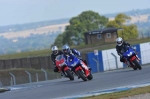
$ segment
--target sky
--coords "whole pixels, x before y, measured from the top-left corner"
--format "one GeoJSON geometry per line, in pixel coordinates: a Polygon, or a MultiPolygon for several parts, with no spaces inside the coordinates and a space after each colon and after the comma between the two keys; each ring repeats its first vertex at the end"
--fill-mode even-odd
{"type": "Polygon", "coordinates": [[[80,14],[84,11],[93,10],[91,11],[97,12],[101,15],[107,14],[114,13],[124,12],[139,9],[145,9],[150,8],[150,5],[149,0],[0,0],[0,26],[10,25],[17,24],[21,24],[33,22],[37,22],[49,20],[53,20],[65,18],[70,18],[76,16],[80,14]]]}

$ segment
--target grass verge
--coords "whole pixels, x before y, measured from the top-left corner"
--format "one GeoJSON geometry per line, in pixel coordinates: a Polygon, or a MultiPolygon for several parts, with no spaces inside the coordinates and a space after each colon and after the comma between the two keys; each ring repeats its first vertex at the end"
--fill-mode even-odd
{"type": "Polygon", "coordinates": [[[78,99],[117,99],[126,97],[131,96],[142,94],[150,93],[150,86],[146,86],[146,87],[135,88],[130,90],[117,92],[105,94],[102,94],[97,96],[93,96],[81,98],[78,99]]]}

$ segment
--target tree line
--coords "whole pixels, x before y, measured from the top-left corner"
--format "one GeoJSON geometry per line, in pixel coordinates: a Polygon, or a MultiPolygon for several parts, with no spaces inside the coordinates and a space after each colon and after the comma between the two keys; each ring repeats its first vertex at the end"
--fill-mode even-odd
{"type": "MultiPolygon", "coordinates": [[[[88,31],[101,29],[104,28],[108,28],[112,27],[117,28],[123,28],[124,39],[134,39],[138,37],[138,33],[137,26],[134,24],[127,25],[125,24],[128,20],[132,20],[130,19],[132,18],[122,13],[120,13],[116,15],[114,20],[110,21],[109,20],[107,17],[101,15],[96,12],[92,11],[87,11],[83,12],[77,16],[74,17],[70,19],[69,24],[70,22],[70,25],[66,27],[65,31],[61,34],[59,34],[56,38],[54,43],[53,44],[53,45],[57,45],[59,47],[64,46],[62,45],[67,44],[71,46],[81,45],[84,44],[84,33],[88,31]]],[[[122,32],[119,32],[119,36],[122,36],[122,32]]]]}

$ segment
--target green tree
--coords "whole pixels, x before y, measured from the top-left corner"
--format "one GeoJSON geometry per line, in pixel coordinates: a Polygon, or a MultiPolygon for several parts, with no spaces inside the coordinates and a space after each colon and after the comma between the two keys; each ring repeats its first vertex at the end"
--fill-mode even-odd
{"type": "MultiPolygon", "coordinates": [[[[92,11],[86,11],[84,12],[83,12],[79,15],[70,19],[69,24],[70,22],[70,25],[66,27],[65,31],[62,36],[62,43],[64,44],[75,45],[79,45],[85,42],[83,42],[84,40],[84,33],[91,30],[95,30],[103,27],[106,26],[107,22],[108,22],[108,18],[104,17],[105,16],[101,16],[97,13],[92,11]]],[[[54,44],[56,44],[61,45],[57,43],[59,42],[56,43],[55,41],[54,44]]]]}
{"type": "Polygon", "coordinates": [[[130,20],[132,19],[128,16],[122,13],[121,13],[117,15],[114,20],[109,21],[106,26],[106,27],[110,27],[123,28],[123,31],[118,31],[118,35],[121,37],[122,37],[127,40],[128,39],[133,39],[138,37],[138,33],[137,26],[133,24],[129,25],[124,24],[129,20],[130,20]]]}
{"type": "Polygon", "coordinates": [[[55,45],[59,46],[57,47],[63,46],[62,39],[63,41],[63,34],[59,34],[56,38],[54,42],[51,46],[55,45]]]}

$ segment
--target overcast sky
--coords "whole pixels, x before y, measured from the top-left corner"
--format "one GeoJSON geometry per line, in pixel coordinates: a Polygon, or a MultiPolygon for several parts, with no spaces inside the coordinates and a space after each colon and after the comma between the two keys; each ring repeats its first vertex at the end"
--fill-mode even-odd
{"type": "Polygon", "coordinates": [[[0,0],[0,26],[16,24],[21,24],[25,23],[43,21],[56,19],[67,18],[71,18],[71,17],[79,15],[80,13],[84,11],[91,10],[99,13],[100,14],[107,14],[112,13],[129,11],[137,9],[145,9],[150,8],[150,5],[149,0],[0,0]]]}

